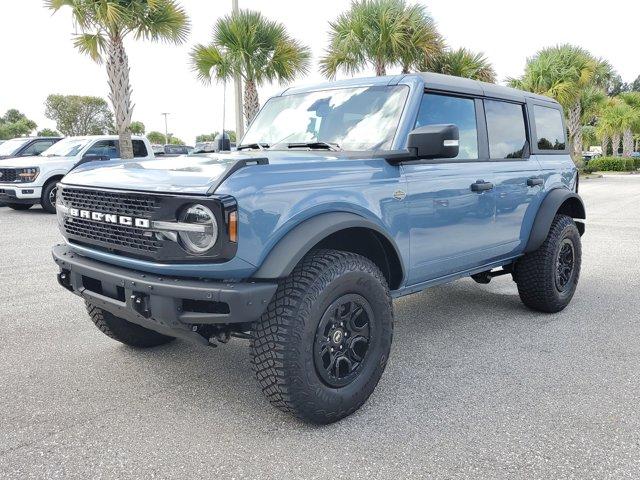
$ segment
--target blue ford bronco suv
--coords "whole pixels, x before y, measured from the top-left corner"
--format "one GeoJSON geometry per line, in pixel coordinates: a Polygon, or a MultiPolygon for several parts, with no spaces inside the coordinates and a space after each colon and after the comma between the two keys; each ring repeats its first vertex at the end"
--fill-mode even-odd
{"type": "Polygon", "coordinates": [[[236,152],[122,162],[90,162],[75,169],[59,183],[56,212],[66,242],[52,248],[60,285],[84,298],[90,318],[104,334],[133,347],[153,347],[181,338],[212,346],[235,337],[249,340],[254,371],[263,392],[273,405],[312,423],[329,423],[351,414],[370,397],[388,362],[393,332],[393,299],[466,276],[485,284],[498,275],[511,274],[524,305],[540,312],[559,312],[571,301],[579,278],[585,209],[578,193],[578,174],[570,157],[560,104],[546,97],[457,77],[421,73],[328,83],[308,88],[291,88],[268,100],[250,126],[236,152]]]}

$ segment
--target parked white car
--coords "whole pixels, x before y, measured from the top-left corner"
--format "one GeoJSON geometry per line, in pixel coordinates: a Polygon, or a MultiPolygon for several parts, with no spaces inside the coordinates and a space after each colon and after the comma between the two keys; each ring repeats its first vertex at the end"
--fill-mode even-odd
{"type": "MultiPolygon", "coordinates": [[[[112,135],[96,136],[67,137],[54,144],[38,156],[23,157],[0,160],[0,202],[16,210],[25,210],[36,204],[41,204],[44,210],[50,213],[55,213],[56,184],[68,172],[80,162],[85,161],[111,159],[119,159],[118,136],[112,135]]],[[[144,136],[133,136],[132,141],[135,160],[151,159],[155,157],[149,141],[144,136]]]]}

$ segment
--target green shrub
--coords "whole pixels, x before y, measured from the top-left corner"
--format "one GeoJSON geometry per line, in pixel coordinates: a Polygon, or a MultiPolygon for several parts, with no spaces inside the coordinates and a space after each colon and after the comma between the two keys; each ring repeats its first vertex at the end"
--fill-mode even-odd
{"type": "Polygon", "coordinates": [[[638,164],[637,159],[626,157],[600,157],[590,161],[586,170],[590,172],[599,171],[631,171],[636,169],[638,164]]]}

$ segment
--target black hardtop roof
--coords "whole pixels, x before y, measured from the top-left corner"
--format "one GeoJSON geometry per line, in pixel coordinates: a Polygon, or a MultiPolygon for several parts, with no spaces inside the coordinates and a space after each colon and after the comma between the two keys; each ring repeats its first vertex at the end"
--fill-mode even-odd
{"type": "Polygon", "coordinates": [[[476,95],[500,99],[524,102],[528,98],[558,104],[558,102],[552,98],[521,90],[499,85],[479,81],[461,77],[446,75],[430,72],[421,72],[404,75],[405,77],[412,76],[417,76],[422,79],[427,89],[439,90],[464,94],[476,95]]]}

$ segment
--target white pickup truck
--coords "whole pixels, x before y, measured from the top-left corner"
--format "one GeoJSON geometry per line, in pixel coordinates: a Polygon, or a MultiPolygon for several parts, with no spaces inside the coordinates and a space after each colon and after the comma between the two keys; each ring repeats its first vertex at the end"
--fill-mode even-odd
{"type": "MultiPolygon", "coordinates": [[[[25,210],[36,204],[41,204],[44,210],[50,213],[55,213],[56,185],[67,173],[81,161],[112,159],[119,159],[118,135],[104,135],[102,136],[90,136],[68,137],[61,140],[53,145],[38,156],[30,156],[0,160],[0,204],[4,203],[9,207],[16,210],[25,210]]],[[[133,136],[132,141],[135,160],[154,159],[154,153],[148,140],[142,136],[133,136]]]]}

